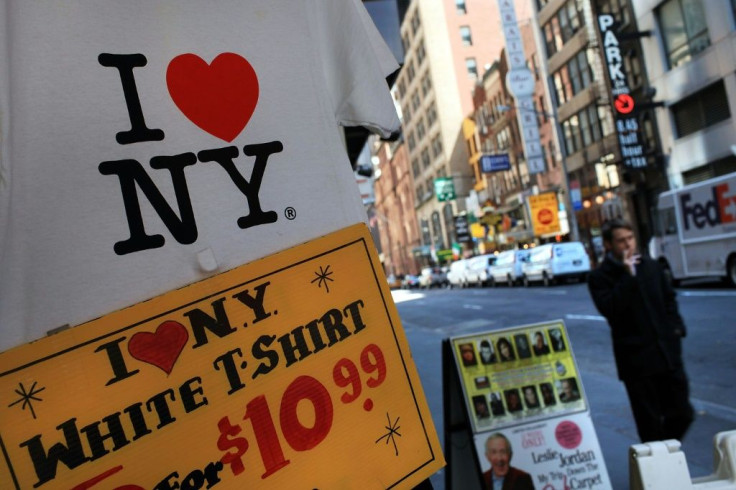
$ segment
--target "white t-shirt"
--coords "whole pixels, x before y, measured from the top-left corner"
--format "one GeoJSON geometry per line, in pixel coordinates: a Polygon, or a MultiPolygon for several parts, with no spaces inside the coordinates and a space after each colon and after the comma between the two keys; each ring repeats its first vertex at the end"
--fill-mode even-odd
{"type": "Polygon", "coordinates": [[[398,67],[359,0],[97,1],[33,2],[25,0],[3,0],[0,19],[0,351],[41,337],[63,324],[75,325],[366,219],[338,125],[365,125],[386,135],[400,126],[384,77],[398,67]]]}

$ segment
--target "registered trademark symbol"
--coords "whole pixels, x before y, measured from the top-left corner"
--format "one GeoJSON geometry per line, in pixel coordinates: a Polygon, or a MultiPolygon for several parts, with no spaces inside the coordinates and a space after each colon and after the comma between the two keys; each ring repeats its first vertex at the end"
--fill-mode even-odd
{"type": "Polygon", "coordinates": [[[284,213],[285,217],[289,220],[294,220],[296,217],[296,210],[292,207],[287,207],[284,211],[284,213]]]}

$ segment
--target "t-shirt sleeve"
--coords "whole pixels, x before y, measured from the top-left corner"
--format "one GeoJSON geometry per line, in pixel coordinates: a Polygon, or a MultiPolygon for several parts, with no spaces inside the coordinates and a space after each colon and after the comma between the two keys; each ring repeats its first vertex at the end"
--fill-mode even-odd
{"type": "Polygon", "coordinates": [[[337,123],[344,126],[363,126],[385,137],[398,130],[400,125],[394,104],[385,78],[399,67],[396,61],[360,0],[312,0],[310,7],[316,44],[325,82],[337,123]]]}

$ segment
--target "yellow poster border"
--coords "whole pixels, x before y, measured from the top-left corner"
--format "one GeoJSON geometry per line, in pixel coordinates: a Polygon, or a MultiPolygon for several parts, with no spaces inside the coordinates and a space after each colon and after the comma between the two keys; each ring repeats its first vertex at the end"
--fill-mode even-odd
{"type": "MultiPolygon", "coordinates": [[[[107,321],[103,324],[97,318],[31,343],[14,348],[2,353],[0,369],[0,378],[12,375],[87,346],[126,332],[147,323],[152,322],[211,298],[222,295],[313,260],[350,247],[358,246],[367,259],[373,275],[372,281],[377,286],[395,346],[401,361],[403,372],[411,392],[412,402],[419,419],[430,458],[417,464],[398,480],[385,487],[392,488],[417,485],[432,473],[420,473],[424,469],[434,465],[433,472],[445,464],[442,453],[420,380],[412,361],[407,362],[406,356],[412,357],[395,305],[390,298],[391,293],[382,271],[377,265],[380,261],[376,251],[369,244],[372,238],[365,224],[360,223],[316,239],[199,281],[150,299],[158,311],[155,315],[109,331],[109,324],[115,324],[118,318],[125,318],[126,312],[132,308],[139,308],[142,303],[121,309],[104,316],[107,321]],[[204,296],[199,296],[198,284],[212,280],[216,277],[229,286],[222,289],[213,288],[204,296]],[[234,284],[228,279],[238,276],[243,267],[249,267],[253,272],[248,280],[234,284]],[[39,350],[33,360],[16,365],[17,361],[28,357],[28,350],[39,350]],[[325,250],[325,246],[336,242],[345,242],[325,250]],[[164,308],[169,304],[176,304],[175,308],[164,308]]],[[[17,489],[21,488],[10,456],[0,433],[0,451],[17,489]]]]}

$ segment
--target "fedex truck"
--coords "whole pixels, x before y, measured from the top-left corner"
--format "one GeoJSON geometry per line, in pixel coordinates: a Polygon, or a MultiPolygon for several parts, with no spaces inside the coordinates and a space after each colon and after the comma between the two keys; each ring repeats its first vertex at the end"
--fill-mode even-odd
{"type": "Polygon", "coordinates": [[[736,287],[736,172],[727,175],[690,185],[660,194],[658,200],[656,213],[657,219],[655,234],[649,244],[650,255],[664,265],[671,275],[675,283],[682,279],[698,277],[721,276],[736,287]]]}

